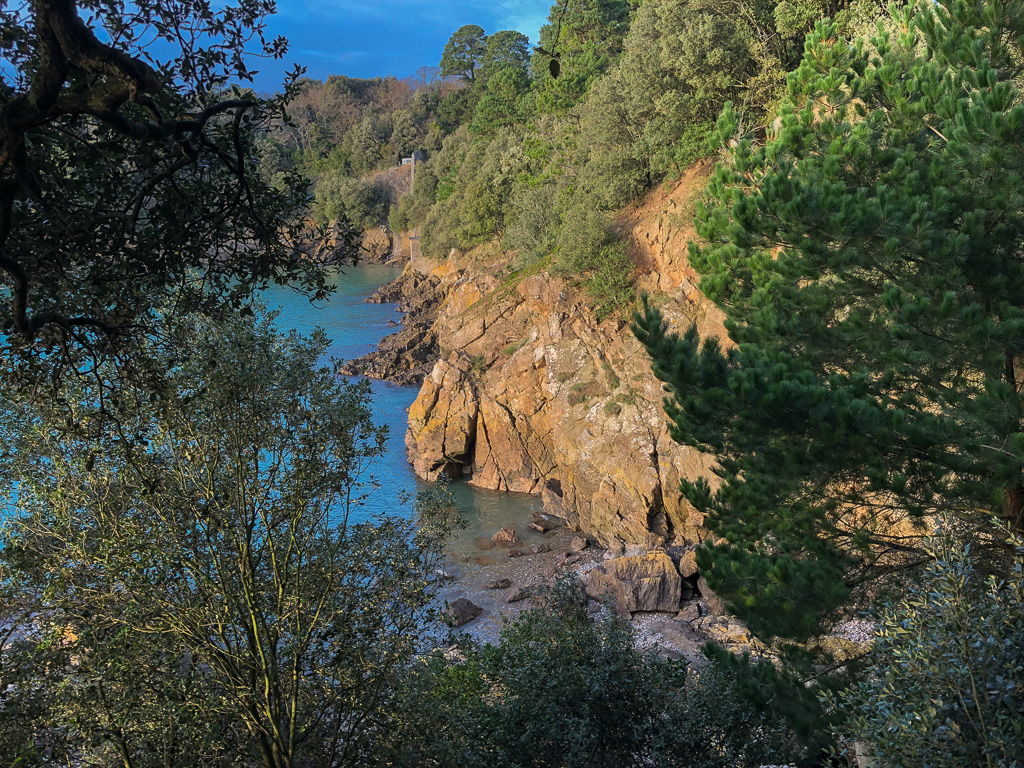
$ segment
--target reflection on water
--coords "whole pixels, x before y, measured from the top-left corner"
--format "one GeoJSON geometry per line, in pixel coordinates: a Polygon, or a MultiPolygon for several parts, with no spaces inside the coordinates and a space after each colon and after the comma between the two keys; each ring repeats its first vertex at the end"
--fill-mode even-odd
{"type": "MultiPolygon", "coordinates": [[[[308,335],[316,327],[323,328],[332,342],[327,354],[328,358],[349,359],[359,357],[372,350],[379,340],[396,329],[387,322],[401,319],[394,305],[367,304],[363,301],[380,285],[398,277],[400,268],[370,265],[349,269],[336,277],[337,290],[328,301],[313,305],[302,296],[286,288],[271,287],[262,296],[269,309],[279,309],[281,313],[277,323],[281,330],[295,330],[308,335]]],[[[388,426],[389,436],[385,453],[369,471],[380,487],[371,492],[353,519],[366,519],[381,514],[411,515],[414,495],[428,485],[417,479],[406,461],[404,439],[407,423],[407,411],[419,390],[371,379],[373,397],[372,410],[375,422],[388,426]]],[[[459,550],[468,550],[474,537],[488,536],[501,527],[514,524],[524,536],[523,525],[532,512],[541,512],[541,498],[524,494],[507,494],[475,489],[462,481],[449,487],[468,526],[459,532],[453,546],[459,550]]]]}

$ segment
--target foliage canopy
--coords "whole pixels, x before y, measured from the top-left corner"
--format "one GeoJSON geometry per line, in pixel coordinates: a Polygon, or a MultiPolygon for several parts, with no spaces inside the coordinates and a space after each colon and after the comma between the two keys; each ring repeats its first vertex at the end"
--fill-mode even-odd
{"type": "Polygon", "coordinates": [[[143,444],[128,452],[109,442],[69,437],[30,412],[4,431],[2,478],[20,487],[14,517],[4,525],[0,578],[5,606],[18,608],[4,623],[14,643],[0,657],[4,720],[0,752],[30,765],[79,760],[136,766],[245,765],[285,768],[303,764],[359,765],[403,665],[412,657],[427,614],[432,567],[444,529],[442,518],[360,520],[360,497],[370,486],[367,463],[382,452],[385,433],[370,422],[367,384],[347,384],[316,364],[328,344],[322,335],[281,337],[265,317],[216,324],[190,317],[173,325],[174,340],[195,350],[183,360],[164,359],[168,372],[159,389],[120,388],[119,397],[136,401],[135,418],[120,427],[143,437],[143,444]]]}
{"type": "MultiPolygon", "coordinates": [[[[708,244],[691,247],[691,261],[703,275],[700,288],[726,311],[730,342],[669,334],[660,314],[649,304],[635,325],[672,397],[667,402],[674,439],[717,456],[719,483],[684,482],[684,491],[721,540],[700,552],[699,562],[713,587],[761,638],[805,641],[830,625],[850,602],[863,605],[885,577],[926,561],[919,539],[929,521],[949,513],[978,547],[988,544],[993,516],[1019,529],[1024,507],[1024,445],[1022,383],[1024,269],[1021,254],[1024,219],[1020,178],[1024,112],[1016,82],[1022,28],[1019,2],[994,0],[904,7],[870,39],[844,43],[835,22],[820,22],[790,83],[778,126],[763,144],[742,136],[711,182],[709,200],[698,212],[698,230],[708,244]]],[[[737,116],[727,107],[718,126],[723,140],[737,133],[737,116]]]]}
{"type": "Polygon", "coordinates": [[[288,283],[316,297],[326,294],[324,271],[284,245],[282,237],[306,203],[305,186],[288,175],[273,187],[257,173],[253,161],[255,136],[281,117],[298,73],[292,73],[282,95],[265,100],[228,83],[250,81],[250,56],[281,57],[287,48],[283,39],[266,38],[266,17],[274,5],[263,0],[219,5],[142,0],[127,6],[94,0],[6,4],[0,15],[0,53],[5,61],[0,109],[0,322],[3,380],[11,386],[11,374],[34,379],[83,375],[106,359],[130,359],[139,336],[152,330],[156,309],[172,294],[178,308],[216,313],[236,306],[267,282],[288,283]],[[163,46],[158,60],[153,40],[163,46]]]}

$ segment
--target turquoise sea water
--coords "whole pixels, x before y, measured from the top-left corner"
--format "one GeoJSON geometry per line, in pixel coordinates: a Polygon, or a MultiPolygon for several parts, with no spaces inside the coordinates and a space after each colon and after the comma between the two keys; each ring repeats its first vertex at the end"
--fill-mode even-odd
{"type": "MultiPolygon", "coordinates": [[[[303,296],[286,288],[274,287],[264,292],[262,299],[269,309],[281,311],[276,323],[280,331],[294,330],[307,335],[320,326],[332,340],[326,358],[353,359],[370,352],[380,339],[396,330],[387,323],[401,318],[394,305],[369,304],[364,301],[379,286],[396,278],[401,273],[399,268],[372,265],[349,269],[335,278],[336,292],[325,302],[312,304],[303,296]]],[[[383,381],[371,380],[373,417],[376,423],[386,425],[390,431],[386,451],[370,469],[370,477],[380,485],[370,493],[356,518],[365,520],[381,514],[412,515],[415,494],[429,485],[417,479],[407,462],[404,441],[407,424],[407,410],[417,396],[418,388],[397,386],[383,381]]],[[[469,551],[473,537],[490,535],[508,525],[522,526],[532,513],[543,509],[539,497],[522,494],[508,494],[475,489],[463,482],[456,482],[450,488],[467,526],[459,532],[452,544],[453,551],[469,551]]],[[[18,499],[16,489],[9,489],[0,499],[0,521],[12,512],[18,499]]]]}
{"type": "MultiPolygon", "coordinates": [[[[388,320],[398,321],[401,316],[394,305],[367,304],[363,301],[380,285],[397,277],[401,269],[387,266],[368,265],[349,269],[336,277],[336,291],[327,302],[313,305],[304,297],[290,290],[276,287],[266,291],[262,297],[268,308],[281,311],[276,325],[282,330],[294,330],[307,334],[317,327],[322,328],[332,340],[327,356],[339,359],[352,359],[370,352],[380,339],[397,329],[388,326],[388,320]]],[[[407,462],[404,441],[407,422],[407,410],[417,396],[418,388],[397,386],[386,382],[371,380],[373,396],[372,410],[376,423],[389,426],[389,437],[386,452],[370,470],[380,487],[370,494],[362,513],[363,518],[384,514],[412,515],[412,496],[427,485],[416,478],[407,462]]],[[[509,525],[522,525],[532,513],[541,511],[540,498],[524,494],[506,494],[475,489],[465,483],[452,484],[451,490],[467,524],[455,543],[455,548],[462,549],[476,536],[489,536],[499,528],[509,525]]]]}

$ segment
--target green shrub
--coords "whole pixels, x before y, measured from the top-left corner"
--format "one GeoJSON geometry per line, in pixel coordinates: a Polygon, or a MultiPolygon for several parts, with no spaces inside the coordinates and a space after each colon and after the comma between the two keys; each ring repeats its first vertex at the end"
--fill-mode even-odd
{"type": "Polygon", "coordinates": [[[584,282],[585,289],[595,301],[595,310],[599,320],[611,315],[623,312],[635,302],[636,296],[632,286],[632,273],[633,265],[628,253],[626,244],[621,242],[604,248],[601,252],[601,257],[596,267],[584,282]]]}
{"type": "Polygon", "coordinates": [[[412,193],[401,197],[397,205],[393,206],[389,215],[389,225],[393,231],[398,232],[410,230],[420,226],[425,220],[429,214],[436,198],[438,185],[438,180],[434,170],[433,163],[417,164],[412,193]]]}
{"type": "Polygon", "coordinates": [[[470,356],[470,370],[473,375],[480,378],[487,371],[488,367],[487,361],[484,355],[479,354],[470,356]]]}
{"type": "Polygon", "coordinates": [[[451,248],[465,250],[492,239],[501,240],[506,226],[506,217],[511,215],[511,198],[514,193],[519,173],[525,159],[519,136],[502,129],[493,139],[479,139],[459,155],[455,152],[463,146],[464,132],[448,137],[443,150],[436,159],[435,171],[438,175],[437,202],[425,218],[421,235],[424,253],[433,258],[443,258],[451,248]]]}
{"type": "Polygon", "coordinates": [[[906,768],[1008,768],[1020,766],[1024,750],[1024,549],[1019,548],[1007,581],[981,575],[972,561],[969,545],[961,545],[948,534],[939,534],[927,549],[934,559],[926,569],[920,584],[912,587],[904,598],[883,604],[877,615],[878,635],[869,657],[873,674],[832,701],[849,716],[848,733],[866,744],[879,765],[906,768]]]}
{"type": "Polygon", "coordinates": [[[403,196],[399,201],[397,205],[391,207],[388,216],[388,225],[393,232],[400,232],[407,231],[410,227],[411,215],[410,217],[411,201],[411,196],[403,196]]]}
{"type": "Polygon", "coordinates": [[[530,340],[529,336],[524,336],[523,338],[516,342],[511,343],[501,350],[502,354],[508,356],[512,356],[529,342],[530,340]]]}
{"type": "Polygon", "coordinates": [[[626,245],[615,230],[609,217],[598,210],[595,200],[588,196],[579,196],[576,202],[566,213],[558,241],[557,270],[580,282],[593,299],[598,319],[623,310],[632,304],[636,297],[632,289],[632,275],[633,267],[626,245]]]}
{"type": "Polygon", "coordinates": [[[538,262],[554,248],[558,231],[561,224],[557,203],[557,186],[551,182],[535,186],[527,186],[518,191],[511,202],[516,216],[506,232],[506,243],[509,249],[518,251],[516,265],[522,269],[538,262]]]}
{"type": "Polygon", "coordinates": [[[386,191],[371,182],[346,176],[339,172],[323,176],[316,184],[312,213],[315,220],[322,225],[339,219],[355,229],[366,229],[377,225],[386,220],[389,206],[389,199],[386,191]]]}
{"type": "Polygon", "coordinates": [[[734,679],[714,666],[708,665],[692,671],[687,677],[685,688],[679,692],[667,717],[675,725],[658,732],[654,750],[661,758],[651,764],[670,768],[760,768],[767,765],[790,764],[798,751],[792,735],[781,722],[755,710],[740,692],[734,679]]]}
{"type": "Polygon", "coordinates": [[[464,638],[455,653],[436,654],[409,669],[407,696],[395,713],[395,725],[382,745],[381,765],[458,768],[482,765],[531,768],[591,768],[657,766],[661,768],[750,768],[790,757],[788,736],[745,708],[725,677],[712,671],[688,674],[684,663],[661,659],[639,650],[630,625],[611,616],[597,620],[588,615],[580,581],[570,578],[559,581],[540,606],[524,612],[504,624],[498,645],[481,646],[464,638]]]}
{"type": "Polygon", "coordinates": [[[557,269],[562,273],[573,275],[588,272],[598,267],[603,258],[605,249],[614,247],[618,240],[608,217],[597,209],[595,201],[588,196],[578,195],[576,201],[565,213],[558,238],[557,269]]]}
{"type": "Polygon", "coordinates": [[[584,404],[596,398],[607,396],[609,393],[601,384],[595,381],[581,382],[572,385],[568,399],[569,405],[575,405],[584,404]]]}

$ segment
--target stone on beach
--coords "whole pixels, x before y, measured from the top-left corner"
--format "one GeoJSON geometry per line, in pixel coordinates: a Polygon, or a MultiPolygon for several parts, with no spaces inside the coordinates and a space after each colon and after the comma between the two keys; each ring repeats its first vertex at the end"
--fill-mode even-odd
{"type": "Polygon", "coordinates": [[[563,521],[552,516],[542,514],[534,517],[531,521],[528,527],[532,530],[543,533],[553,530],[563,525],[563,521]]]}
{"type": "Polygon", "coordinates": [[[655,552],[641,556],[616,558],[602,562],[586,574],[584,582],[588,596],[597,599],[611,598],[618,615],[626,617],[637,611],[663,611],[676,613],[680,608],[681,578],[671,559],[664,552],[655,552]]]}
{"type": "Polygon", "coordinates": [[[446,607],[446,613],[448,618],[448,622],[454,627],[459,627],[471,621],[481,615],[483,608],[465,598],[458,598],[446,607]]]}
{"type": "Polygon", "coordinates": [[[510,590],[505,597],[505,602],[509,604],[520,601],[529,597],[532,592],[527,588],[520,587],[516,586],[510,590]]]}
{"type": "Polygon", "coordinates": [[[513,546],[522,542],[514,528],[509,527],[500,530],[492,536],[492,541],[496,544],[502,546],[513,546]]]}

